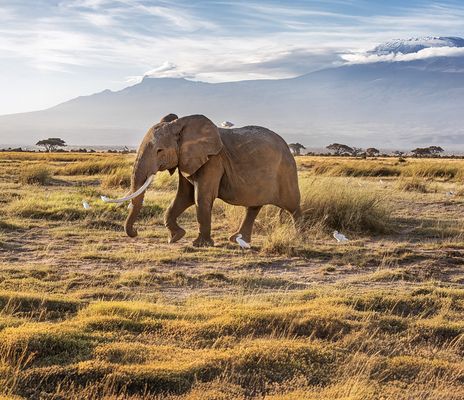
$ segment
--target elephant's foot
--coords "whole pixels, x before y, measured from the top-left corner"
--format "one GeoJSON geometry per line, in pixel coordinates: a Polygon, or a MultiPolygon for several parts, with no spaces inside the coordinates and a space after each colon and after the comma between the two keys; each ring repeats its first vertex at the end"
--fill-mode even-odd
{"type": "Polygon", "coordinates": [[[205,247],[214,246],[214,241],[210,238],[205,238],[201,236],[198,237],[198,238],[194,240],[192,244],[193,244],[194,247],[205,247]]]}
{"type": "Polygon", "coordinates": [[[229,241],[233,243],[237,244],[236,238],[240,233],[242,235],[241,239],[248,243],[251,243],[251,235],[249,234],[243,233],[239,231],[235,233],[229,237],[229,241]]]}
{"type": "Polygon", "coordinates": [[[176,242],[178,241],[185,236],[186,232],[184,229],[179,227],[179,228],[174,231],[170,231],[170,237],[168,242],[171,244],[176,242]]]}
{"type": "Polygon", "coordinates": [[[134,228],[125,227],[125,231],[128,236],[132,238],[134,238],[138,236],[138,231],[134,228]]]}

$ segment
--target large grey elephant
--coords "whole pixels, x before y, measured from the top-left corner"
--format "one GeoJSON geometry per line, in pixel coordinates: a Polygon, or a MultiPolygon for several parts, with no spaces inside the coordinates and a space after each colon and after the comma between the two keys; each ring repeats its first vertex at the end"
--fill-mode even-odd
{"type": "Polygon", "coordinates": [[[207,246],[214,245],[211,235],[211,216],[214,199],[219,198],[230,204],[246,207],[246,214],[238,231],[229,238],[233,241],[239,233],[245,241],[250,242],[254,221],[263,205],[270,204],[280,207],[291,214],[296,224],[301,216],[299,191],[296,164],[285,141],[277,134],[263,127],[251,126],[234,129],[218,129],[215,124],[203,115],[195,115],[179,118],[173,114],[169,114],[148,130],[139,148],[133,170],[130,195],[113,202],[132,201],[132,207],[125,223],[125,230],[128,236],[135,237],[137,233],[133,226],[142,207],[144,194],[157,171],[169,170],[172,175],[178,169],[179,180],[177,193],[165,214],[165,225],[170,233],[169,243],[175,243],[185,235],[185,230],[178,225],[177,218],[189,207],[195,204],[200,233],[193,243],[194,246],[207,246]]]}

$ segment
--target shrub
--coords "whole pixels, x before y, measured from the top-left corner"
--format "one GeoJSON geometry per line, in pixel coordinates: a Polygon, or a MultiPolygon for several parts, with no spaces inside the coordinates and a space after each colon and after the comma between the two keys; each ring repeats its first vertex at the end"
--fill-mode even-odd
{"type": "Polygon", "coordinates": [[[127,169],[123,168],[118,168],[112,172],[108,175],[104,176],[101,182],[101,186],[105,188],[126,188],[130,187],[131,183],[131,178],[130,173],[127,169]]]}
{"type": "Polygon", "coordinates": [[[31,165],[27,167],[23,171],[20,176],[20,181],[25,184],[47,185],[50,181],[52,174],[51,170],[48,166],[40,164],[35,165],[31,165]]]}
{"type": "Polygon", "coordinates": [[[291,256],[295,256],[296,251],[299,241],[296,233],[294,227],[287,224],[284,224],[280,226],[276,225],[266,237],[263,243],[262,247],[262,251],[267,254],[274,254],[291,256]]]}
{"type": "Polygon", "coordinates": [[[390,230],[390,210],[381,198],[379,193],[365,188],[359,188],[336,179],[315,179],[311,182],[303,182],[300,186],[302,198],[301,204],[304,215],[304,224],[309,227],[321,226],[327,229],[345,230],[359,232],[382,233],[390,230]]]}
{"type": "Polygon", "coordinates": [[[398,180],[398,184],[397,185],[398,189],[405,191],[413,191],[423,193],[427,193],[428,191],[427,185],[420,179],[416,177],[414,177],[410,179],[402,179],[398,180]]]}

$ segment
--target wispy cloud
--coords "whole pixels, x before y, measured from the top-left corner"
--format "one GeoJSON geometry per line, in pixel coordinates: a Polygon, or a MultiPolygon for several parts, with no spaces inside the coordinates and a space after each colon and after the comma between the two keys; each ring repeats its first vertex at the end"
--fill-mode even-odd
{"type": "MultiPolygon", "coordinates": [[[[127,76],[142,76],[146,71],[155,70],[157,76],[186,76],[212,80],[229,80],[226,71],[230,71],[230,79],[244,79],[256,77],[277,78],[293,76],[330,65],[337,61],[339,53],[347,54],[357,49],[369,48],[381,41],[394,37],[453,32],[464,29],[464,7],[430,3],[425,6],[397,9],[393,15],[386,9],[376,14],[360,14],[352,1],[316,3],[305,1],[283,3],[255,1],[249,2],[199,2],[194,6],[185,0],[168,1],[116,0],[75,0],[62,2],[56,7],[50,1],[46,10],[10,21],[0,28],[0,47],[5,57],[18,57],[40,69],[72,70],[74,66],[112,68],[114,64],[132,70],[127,76]],[[156,71],[156,67],[166,62],[176,66],[166,71],[156,71]]],[[[373,62],[373,57],[351,54],[343,57],[347,62],[373,62]]],[[[4,11],[7,16],[15,15],[15,5],[13,1],[4,11]]]]}

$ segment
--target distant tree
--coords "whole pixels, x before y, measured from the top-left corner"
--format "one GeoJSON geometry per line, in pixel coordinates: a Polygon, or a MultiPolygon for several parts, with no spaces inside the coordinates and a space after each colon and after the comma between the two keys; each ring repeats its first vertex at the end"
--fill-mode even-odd
{"type": "Polygon", "coordinates": [[[37,146],[43,146],[47,152],[51,152],[56,151],[58,147],[62,147],[66,146],[66,145],[65,141],[60,138],[50,138],[42,140],[41,140],[36,143],[37,146]]]}
{"type": "Polygon", "coordinates": [[[429,146],[428,148],[431,154],[435,155],[439,155],[437,154],[444,152],[444,149],[442,147],[438,146],[429,146]]]}
{"type": "Polygon", "coordinates": [[[378,156],[380,153],[381,152],[377,149],[372,147],[366,149],[366,155],[370,157],[378,156]]]}
{"type": "Polygon", "coordinates": [[[416,157],[431,156],[435,156],[444,151],[440,146],[428,146],[430,147],[421,148],[417,148],[411,151],[416,157]]]}
{"type": "Polygon", "coordinates": [[[404,153],[403,151],[399,151],[397,150],[392,153],[392,154],[396,156],[401,157],[405,154],[404,153]]]}
{"type": "Polygon", "coordinates": [[[306,149],[306,147],[299,143],[291,143],[287,145],[291,151],[293,155],[299,155],[301,154],[301,150],[306,149]]]}
{"type": "Polygon", "coordinates": [[[352,155],[354,150],[350,147],[346,145],[337,143],[335,143],[328,145],[326,148],[331,151],[334,152],[335,155],[340,155],[345,154],[352,155]]]}
{"type": "Polygon", "coordinates": [[[411,154],[412,152],[414,156],[419,157],[430,155],[431,155],[429,148],[416,148],[411,151],[411,154]]]}
{"type": "Polygon", "coordinates": [[[352,147],[352,155],[354,156],[358,156],[365,155],[365,153],[363,149],[358,147],[352,147]]]}

